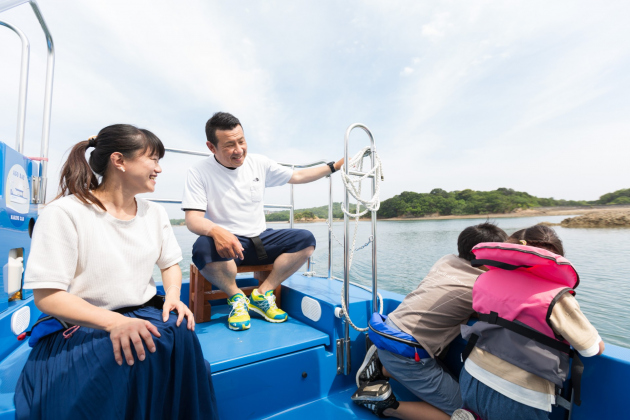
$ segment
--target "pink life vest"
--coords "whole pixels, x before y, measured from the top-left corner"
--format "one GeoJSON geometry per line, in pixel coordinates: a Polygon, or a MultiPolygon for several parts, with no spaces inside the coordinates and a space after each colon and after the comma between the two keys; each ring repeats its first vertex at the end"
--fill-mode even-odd
{"type": "Polygon", "coordinates": [[[477,259],[477,264],[487,265],[489,270],[478,278],[473,288],[473,308],[476,312],[484,314],[495,312],[502,318],[512,321],[518,321],[552,338],[556,338],[549,321],[553,307],[559,298],[567,292],[575,295],[574,289],[579,283],[579,276],[569,261],[565,258],[544,249],[523,245],[503,243],[480,243],[472,249],[477,259]],[[513,270],[506,270],[505,264],[519,267],[513,270]]]}
{"type": "Polygon", "coordinates": [[[479,276],[473,288],[473,308],[479,315],[479,321],[472,326],[462,325],[462,337],[470,341],[463,355],[463,359],[476,346],[522,369],[548,380],[560,387],[567,378],[572,351],[568,343],[555,335],[549,322],[553,307],[564,293],[575,293],[573,289],[579,284],[579,277],[570,262],[563,257],[546,250],[530,246],[502,243],[480,243],[472,249],[477,259],[470,262],[476,266],[485,265],[489,270],[479,276]]]}

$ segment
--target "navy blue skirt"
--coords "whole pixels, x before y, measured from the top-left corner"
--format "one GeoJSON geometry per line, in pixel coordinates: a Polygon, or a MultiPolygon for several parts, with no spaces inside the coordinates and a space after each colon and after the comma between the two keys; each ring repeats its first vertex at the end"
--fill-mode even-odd
{"type": "Polygon", "coordinates": [[[62,332],[55,333],[43,338],[32,350],[16,386],[15,401],[17,419],[63,419],[76,418],[111,419],[218,419],[217,408],[209,365],[204,359],[198,339],[195,333],[187,329],[185,319],[180,326],[176,326],[177,315],[171,314],[167,323],[162,321],[162,311],[150,306],[124,315],[148,320],[158,328],[161,338],[153,337],[157,352],[152,353],[147,350],[144,362],[136,359],[132,367],[125,362],[120,366],[115,362],[112,343],[106,331],[80,327],[68,340],[64,338],[62,332]]]}

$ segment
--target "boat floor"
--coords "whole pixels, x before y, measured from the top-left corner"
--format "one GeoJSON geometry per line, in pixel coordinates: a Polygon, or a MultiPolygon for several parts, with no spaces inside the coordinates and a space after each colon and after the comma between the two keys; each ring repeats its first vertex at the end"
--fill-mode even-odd
{"type": "Polygon", "coordinates": [[[243,331],[231,331],[227,325],[227,319],[231,307],[227,305],[213,306],[212,321],[196,325],[196,330],[205,358],[210,364],[214,373],[244,365],[322,345],[330,345],[330,336],[291,317],[285,323],[270,323],[250,311],[251,319],[250,329],[243,331]]]}
{"type": "Polygon", "coordinates": [[[282,420],[293,420],[298,418],[301,420],[308,420],[312,419],[316,420],[325,419],[358,419],[373,420],[377,417],[370,411],[353,403],[351,399],[352,394],[356,391],[356,386],[339,392],[330,394],[326,397],[295,407],[265,418],[265,419],[282,420]]]}

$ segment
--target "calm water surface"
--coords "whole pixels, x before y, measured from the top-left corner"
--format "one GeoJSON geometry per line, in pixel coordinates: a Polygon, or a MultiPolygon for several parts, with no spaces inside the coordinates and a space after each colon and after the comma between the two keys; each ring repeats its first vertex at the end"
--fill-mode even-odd
{"type": "MultiPolygon", "coordinates": [[[[566,256],[573,264],[580,276],[580,285],[577,291],[577,298],[584,313],[599,331],[604,341],[630,348],[630,308],[628,304],[630,296],[630,266],[627,262],[630,252],[630,229],[571,229],[555,227],[564,244],[566,256]]],[[[485,219],[401,221],[379,221],[377,226],[378,284],[379,288],[405,294],[415,289],[434,263],[444,255],[457,252],[457,236],[467,226],[482,223],[485,219]]],[[[310,230],[316,236],[318,246],[314,254],[316,274],[327,276],[328,240],[326,223],[308,224],[298,224],[294,227],[310,230]]],[[[371,286],[371,248],[369,246],[355,253],[350,280],[371,286]]],[[[542,221],[557,223],[569,216],[545,216],[521,218],[502,218],[496,220],[497,224],[509,234],[542,221]]],[[[184,254],[184,261],[180,264],[187,278],[191,259],[191,252],[196,236],[183,227],[175,227],[174,231],[184,254]]],[[[333,276],[343,277],[343,248],[333,240],[333,276]]],[[[359,222],[356,247],[363,245],[370,235],[370,222],[359,222]]],[[[343,223],[334,223],[334,233],[343,243],[343,223]]],[[[289,224],[268,224],[275,229],[286,229],[289,224]]]]}

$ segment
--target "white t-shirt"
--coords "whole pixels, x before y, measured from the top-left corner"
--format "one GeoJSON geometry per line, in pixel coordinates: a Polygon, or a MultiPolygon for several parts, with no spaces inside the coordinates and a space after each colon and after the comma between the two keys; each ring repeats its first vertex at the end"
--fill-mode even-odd
{"type": "Polygon", "coordinates": [[[93,305],[110,310],[144,304],[156,294],[156,288],[152,273],[155,265],[164,270],[182,260],[181,250],[175,238],[167,213],[162,206],[137,198],[137,213],[134,219],[123,221],[92,205],[86,205],[71,195],[54,201],[45,207],[35,225],[24,281],[24,289],[60,289],[82,298],[93,305]]]}
{"type": "Polygon", "coordinates": [[[247,237],[253,237],[257,236],[266,229],[263,200],[265,187],[281,186],[289,181],[293,172],[291,168],[281,166],[265,156],[248,153],[242,166],[235,169],[230,169],[223,166],[212,156],[198,163],[189,169],[186,181],[182,203],[182,210],[196,210],[205,211],[205,217],[235,235],[247,237]]]}

